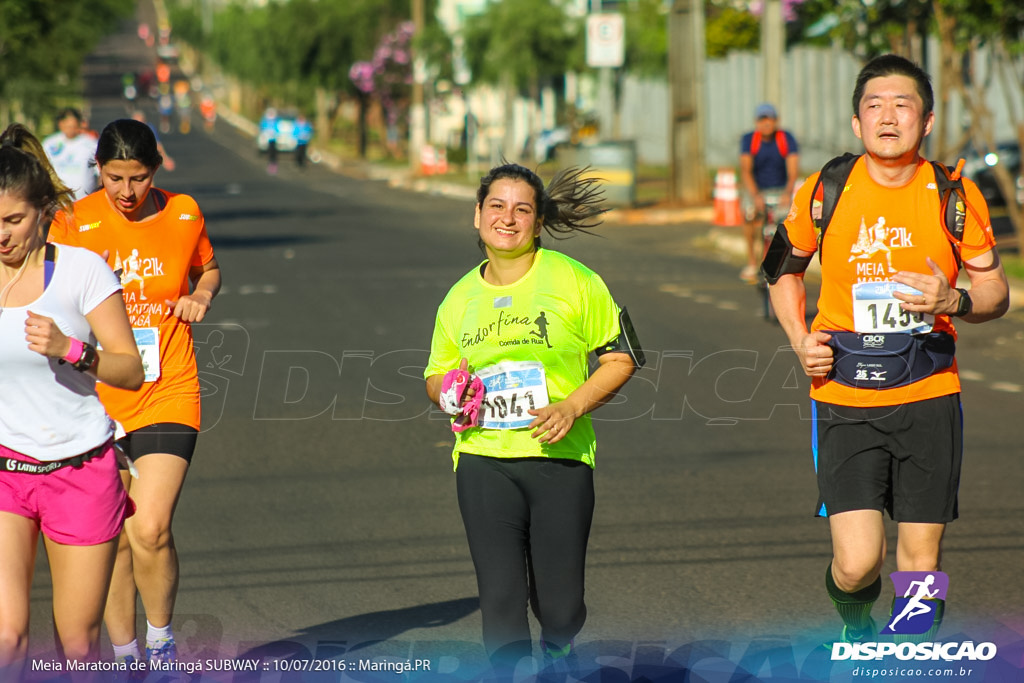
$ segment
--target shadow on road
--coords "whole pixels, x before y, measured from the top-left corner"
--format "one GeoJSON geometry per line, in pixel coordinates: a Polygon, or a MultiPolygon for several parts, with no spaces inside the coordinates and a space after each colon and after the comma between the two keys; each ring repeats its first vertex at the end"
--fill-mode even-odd
{"type": "Polygon", "coordinates": [[[321,650],[334,646],[341,652],[355,652],[384,641],[394,640],[398,636],[410,630],[441,627],[456,622],[479,609],[478,597],[472,597],[393,610],[388,610],[357,615],[304,628],[290,638],[267,643],[240,655],[240,659],[261,658],[287,658],[298,655],[296,648],[304,648],[297,642],[317,644],[318,657],[326,653],[321,650]]]}

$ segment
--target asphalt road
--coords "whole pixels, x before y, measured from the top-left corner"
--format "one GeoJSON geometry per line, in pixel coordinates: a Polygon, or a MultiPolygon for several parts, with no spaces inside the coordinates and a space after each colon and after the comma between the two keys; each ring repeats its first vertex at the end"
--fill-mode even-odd
{"type": "MultiPolygon", "coordinates": [[[[268,663],[274,656],[347,663],[348,671],[301,675],[302,680],[396,680],[394,673],[355,671],[357,658],[386,662],[429,660],[431,674],[408,674],[415,680],[470,680],[482,667],[475,580],[455,501],[450,430],[425,399],[422,380],[435,310],[450,285],[481,260],[472,226],[472,201],[392,190],[383,182],[351,179],[315,165],[300,172],[284,157],[278,175],[268,175],[252,141],[220,122],[211,135],[195,124],[188,136],[173,131],[162,138],[178,169],[158,173],[156,185],[197,197],[224,274],[224,289],[196,335],[204,397],[204,426],[173,527],[182,564],[175,626],[182,660],[207,661],[203,680],[229,680],[232,676],[210,670],[225,657],[262,658],[259,670],[236,680],[295,680],[268,663]]],[[[737,280],[738,264],[706,246],[707,224],[652,227],[605,225],[598,236],[546,242],[595,268],[632,315],[649,360],[616,401],[598,412],[597,507],[588,558],[588,622],[576,642],[584,662],[604,666],[605,680],[681,680],[686,667],[694,680],[729,680],[738,667],[771,681],[805,676],[851,680],[850,663],[827,663],[815,648],[838,629],[821,581],[830,556],[827,524],[812,516],[816,493],[810,450],[808,384],[778,327],[759,319],[757,291],[737,280]]],[[[943,638],[996,642],[1002,653],[976,681],[1019,675],[1024,626],[1021,392],[1024,386],[1024,315],[1017,311],[999,322],[963,327],[958,357],[963,370],[966,447],[958,519],[947,531],[943,567],[952,582],[943,638]]],[[[93,128],[124,114],[116,79],[148,54],[128,26],[88,63],[93,128]]],[[[41,561],[33,590],[33,650],[50,657],[49,578],[41,561]]],[[[893,590],[887,582],[875,616],[889,605],[893,590]]]]}

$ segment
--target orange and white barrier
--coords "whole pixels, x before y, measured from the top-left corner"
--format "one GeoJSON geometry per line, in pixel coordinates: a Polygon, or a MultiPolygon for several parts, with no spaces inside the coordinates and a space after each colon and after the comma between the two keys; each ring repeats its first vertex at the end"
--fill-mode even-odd
{"type": "Polygon", "coordinates": [[[427,176],[434,175],[445,175],[448,171],[448,166],[446,149],[436,147],[432,145],[423,145],[421,149],[420,160],[420,173],[427,176]]]}
{"type": "Polygon", "coordinates": [[[716,174],[714,192],[713,190],[714,206],[713,224],[723,226],[737,226],[743,223],[735,171],[727,168],[721,168],[716,174]]]}

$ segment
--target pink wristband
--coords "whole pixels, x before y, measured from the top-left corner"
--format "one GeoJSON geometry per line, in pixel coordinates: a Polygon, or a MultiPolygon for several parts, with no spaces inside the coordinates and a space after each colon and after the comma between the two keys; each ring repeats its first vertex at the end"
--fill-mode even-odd
{"type": "Polygon", "coordinates": [[[84,345],[82,341],[74,338],[69,338],[70,344],[70,348],[67,354],[63,358],[63,360],[73,365],[81,359],[84,351],[84,345]]]}

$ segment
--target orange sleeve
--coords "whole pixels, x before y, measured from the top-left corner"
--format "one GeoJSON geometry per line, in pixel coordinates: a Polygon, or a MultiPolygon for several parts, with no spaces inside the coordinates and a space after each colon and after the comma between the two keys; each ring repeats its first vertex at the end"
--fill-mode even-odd
{"type": "Polygon", "coordinates": [[[81,246],[78,237],[77,231],[73,229],[74,225],[72,216],[62,210],[58,211],[51,224],[47,236],[47,241],[54,243],[63,244],[71,246],[81,246]]]}
{"type": "Polygon", "coordinates": [[[183,194],[173,194],[174,209],[172,215],[188,216],[188,221],[197,221],[199,230],[196,240],[195,247],[189,261],[189,268],[199,267],[209,263],[214,257],[213,248],[205,226],[205,219],[197,203],[193,197],[183,194]]]}
{"type": "Polygon", "coordinates": [[[208,263],[213,259],[214,255],[212,244],[210,241],[204,224],[201,230],[197,241],[196,248],[191,260],[190,265],[194,267],[202,266],[208,263]]]}

